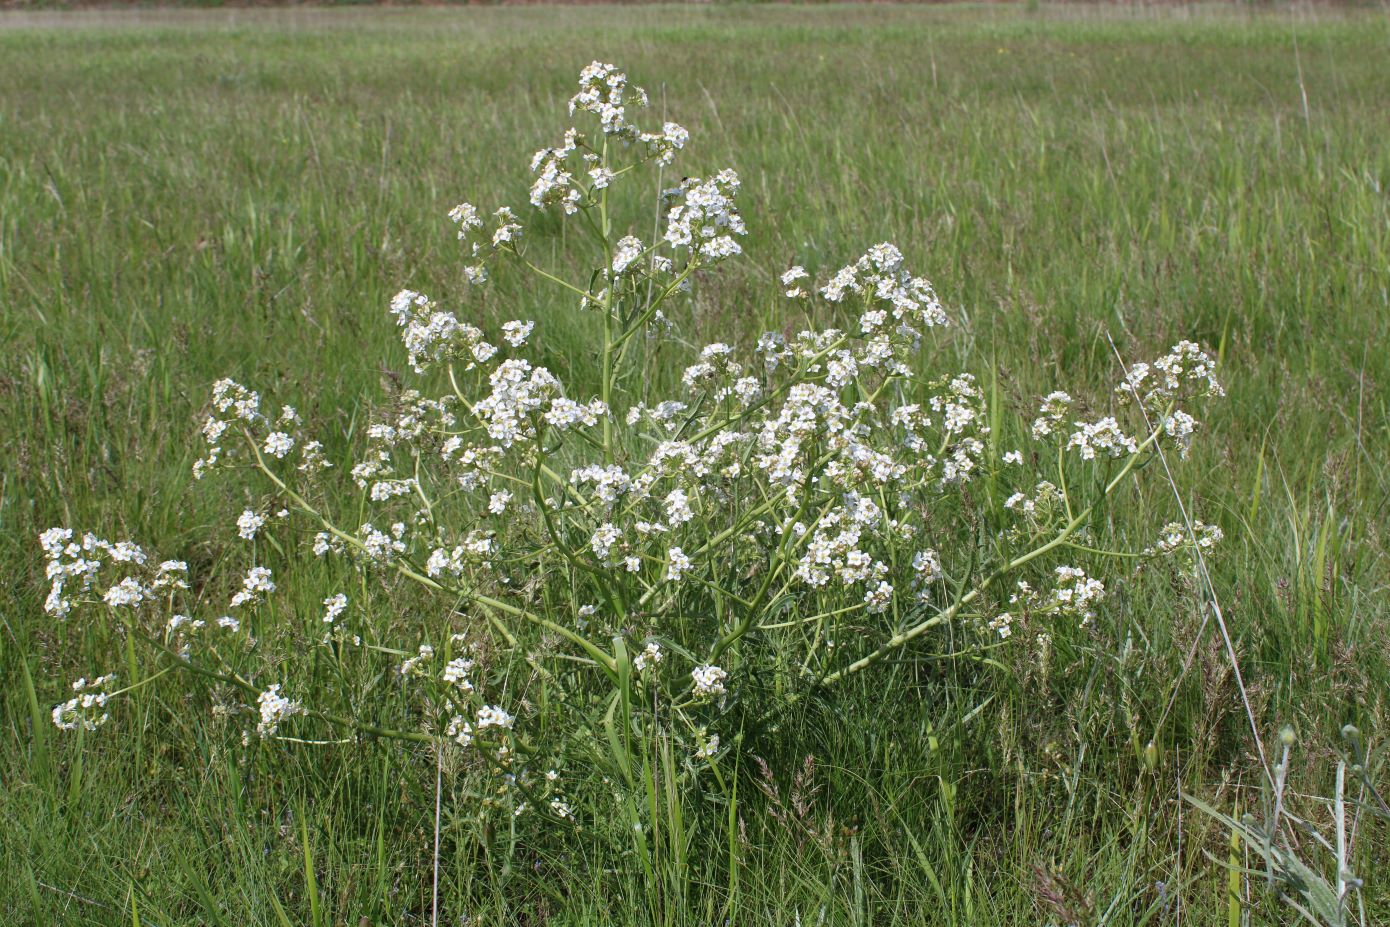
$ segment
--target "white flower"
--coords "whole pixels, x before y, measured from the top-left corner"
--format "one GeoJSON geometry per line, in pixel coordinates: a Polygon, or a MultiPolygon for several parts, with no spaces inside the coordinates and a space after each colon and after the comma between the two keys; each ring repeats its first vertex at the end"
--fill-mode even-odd
{"type": "Polygon", "coordinates": [[[1000,639],[1006,639],[1011,636],[1012,630],[1013,616],[1007,612],[1003,612],[988,622],[988,628],[996,633],[1000,639]]]}
{"type": "Polygon", "coordinates": [[[472,691],[474,687],[468,675],[474,665],[472,660],[461,657],[451,660],[446,664],[441,677],[445,683],[455,686],[466,693],[472,691]]]}
{"type": "Polygon", "coordinates": [[[689,499],[686,493],[680,489],[674,489],[664,499],[668,524],[673,527],[686,523],[694,518],[694,513],[689,503],[689,499]]]}
{"type": "Polygon", "coordinates": [[[668,563],[667,578],[673,582],[680,582],[685,572],[691,568],[692,562],[680,547],[672,547],[668,552],[668,563]]]}
{"type": "Polygon", "coordinates": [[[1057,609],[1060,613],[1079,617],[1082,628],[1088,626],[1096,617],[1095,606],[1107,593],[1103,583],[1087,576],[1085,572],[1078,568],[1067,566],[1060,566],[1055,569],[1057,584],[1045,605],[1057,609]]]}
{"type": "Polygon", "coordinates": [[[1002,458],[1002,462],[1006,465],[1021,465],[1023,462],[1023,457],[1021,452],[1017,450],[1013,450],[1005,453],[1002,458]]]}
{"type": "Polygon", "coordinates": [[[590,546],[596,556],[605,561],[609,559],[613,552],[615,545],[622,539],[622,531],[610,523],[605,523],[598,528],[591,537],[590,546]]]}
{"type": "Polygon", "coordinates": [[[938,553],[934,550],[917,551],[912,560],[912,568],[918,575],[919,581],[926,583],[934,582],[942,578],[943,574],[942,567],[938,553]]]}
{"type": "Polygon", "coordinates": [[[512,493],[504,490],[492,494],[489,499],[488,510],[491,514],[500,515],[505,512],[509,503],[512,498],[512,493]]]}
{"type": "Polygon", "coordinates": [[[741,184],[734,171],[726,169],[709,180],[689,177],[674,193],[680,201],[668,211],[665,240],[675,248],[688,250],[707,264],[742,252],[733,236],[746,235],[746,228],[733,200],[741,184]]]}
{"type": "Polygon", "coordinates": [[[948,324],[948,319],[929,281],[913,275],[906,270],[902,253],[895,245],[885,242],[872,247],[852,265],[842,268],[820,291],[829,302],[840,302],[849,294],[863,295],[877,303],[877,311],[861,316],[861,331],[866,335],[875,334],[885,326],[890,316],[898,325],[896,334],[913,343],[919,336],[919,327],[928,328],[948,324]]]}
{"type": "Polygon", "coordinates": [[[1031,430],[1034,439],[1041,439],[1052,435],[1069,410],[1073,400],[1066,392],[1056,391],[1043,398],[1040,406],[1039,417],[1033,422],[1031,430]]]}
{"type": "Polygon", "coordinates": [[[691,675],[695,694],[700,697],[711,698],[726,695],[726,689],[724,684],[728,677],[727,672],[715,665],[703,665],[692,670],[691,675]]]}
{"type": "Polygon", "coordinates": [[[1209,525],[1199,521],[1193,521],[1191,535],[1183,523],[1177,522],[1170,522],[1161,529],[1157,540],[1153,546],[1144,549],[1143,556],[1167,555],[1182,551],[1192,551],[1197,548],[1204,550],[1213,549],[1224,537],[1224,533],[1219,526],[1209,525]]]}
{"type": "Polygon", "coordinates": [[[616,276],[620,276],[627,272],[642,254],[643,246],[641,240],[633,236],[628,236],[619,240],[616,244],[611,265],[612,273],[616,276]]]}
{"type": "Polygon", "coordinates": [[[259,530],[264,526],[266,521],[264,517],[248,509],[239,516],[236,522],[239,536],[246,540],[254,540],[259,530]]]}
{"type": "Polygon", "coordinates": [[[656,641],[649,641],[643,650],[633,658],[633,667],[640,673],[651,667],[659,665],[664,659],[664,654],[656,641]]]}
{"type": "Polygon", "coordinates": [[[476,725],[477,730],[483,730],[493,727],[508,730],[512,728],[514,721],[514,717],[501,708],[494,706],[484,706],[477,712],[476,725]]]}
{"type": "Polygon", "coordinates": [[[1114,417],[1105,417],[1093,423],[1076,423],[1079,430],[1072,434],[1066,446],[1068,449],[1077,447],[1082,460],[1094,460],[1099,451],[1106,451],[1110,457],[1118,457],[1139,452],[1134,439],[1125,435],[1114,417]]]}
{"type": "Polygon", "coordinates": [[[270,454],[278,459],[282,459],[294,448],[294,441],[287,433],[276,431],[267,435],[264,445],[264,452],[270,454]]]}
{"type": "Polygon", "coordinates": [[[75,730],[80,727],[87,731],[94,731],[109,720],[109,714],[104,710],[112,694],[108,690],[115,682],[116,678],[114,674],[96,677],[90,682],[83,677],[73,683],[72,690],[77,694],[69,700],[54,707],[51,714],[54,725],[62,730],[75,730]]]}
{"type": "Polygon", "coordinates": [[[809,295],[805,289],[798,285],[798,281],[810,278],[808,273],[801,265],[794,265],[780,276],[780,282],[785,288],[785,295],[789,298],[804,298],[809,295]]]}
{"type": "Polygon", "coordinates": [[[264,738],[274,736],[280,723],[286,718],[303,712],[302,706],[297,702],[292,701],[280,694],[281,685],[275,683],[257,697],[260,718],[257,728],[257,733],[264,738]]]}
{"type": "Polygon", "coordinates": [[[450,220],[459,226],[458,238],[465,239],[472,230],[481,229],[484,224],[475,207],[467,203],[461,203],[450,210],[448,216],[450,220]]]}
{"type": "Polygon", "coordinates": [[[326,607],[322,620],[325,624],[333,624],[344,612],[348,605],[348,598],[345,594],[340,593],[324,599],[322,604],[326,607]]]}
{"type": "Polygon", "coordinates": [[[894,591],[894,587],[886,581],[882,581],[865,593],[864,600],[866,611],[872,614],[880,614],[887,611],[891,605],[894,591]]]}
{"type": "Polygon", "coordinates": [[[454,740],[459,746],[467,747],[472,744],[474,729],[472,724],[468,722],[461,716],[456,715],[451,718],[444,735],[454,740]]]}
{"type": "Polygon", "coordinates": [[[503,339],[513,347],[520,347],[524,345],[534,329],[535,325],[534,321],[526,321],[512,320],[502,325],[503,339]]]}
{"type": "Polygon", "coordinates": [[[243,588],[231,600],[230,607],[235,608],[248,604],[254,604],[259,601],[262,595],[272,593],[276,590],[271,571],[267,568],[261,567],[254,567],[249,570],[243,581],[243,588]]]}
{"type": "Polygon", "coordinates": [[[106,604],[114,608],[133,607],[144,601],[149,592],[133,577],[127,577],[119,583],[109,588],[103,597],[106,604]]]}
{"type": "Polygon", "coordinates": [[[1174,439],[1174,443],[1179,449],[1181,458],[1186,459],[1191,449],[1192,439],[1197,427],[1197,422],[1192,416],[1178,409],[1164,420],[1164,430],[1166,434],[1174,439]]]}
{"type": "Polygon", "coordinates": [[[434,648],[428,644],[421,644],[415,656],[408,658],[400,664],[399,671],[402,677],[407,677],[418,674],[421,666],[432,661],[434,654],[434,648]]]}

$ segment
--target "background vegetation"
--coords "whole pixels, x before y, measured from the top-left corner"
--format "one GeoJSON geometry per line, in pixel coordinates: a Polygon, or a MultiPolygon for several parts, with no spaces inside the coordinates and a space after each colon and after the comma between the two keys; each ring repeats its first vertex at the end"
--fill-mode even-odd
{"type": "MultiPolygon", "coordinates": [[[[1004,393],[1018,402],[1055,387],[1098,396],[1119,378],[1107,335],[1130,357],[1153,357],[1188,335],[1220,352],[1229,399],[1213,407],[1193,461],[1177,473],[1184,500],[1229,538],[1212,567],[1262,740],[1294,726],[1290,805],[1322,827],[1344,723],[1367,735],[1370,778],[1385,787],[1390,675],[1387,533],[1390,521],[1390,152],[1385,132],[1390,26],[1381,14],[1043,12],[1001,8],[677,8],[345,12],[0,21],[0,565],[10,579],[0,589],[0,920],[7,924],[388,924],[429,922],[434,760],[377,745],[297,746],[248,764],[189,726],[170,685],[86,740],[57,735],[46,710],[99,659],[80,627],[47,620],[37,532],[56,524],[139,540],[206,570],[220,562],[242,503],[224,484],[192,484],[197,416],[213,379],[226,375],[286,398],[340,440],[406,368],[385,304],[398,287],[458,293],[460,257],[444,213],[456,202],[523,203],[528,155],[555,136],[575,72],[593,57],[620,62],[696,138],[686,169],[737,168],[745,181],[746,254],[702,289],[691,328],[703,340],[745,340],[783,324],[768,279],[792,262],[835,269],[881,239],[896,241],[963,320],[946,342],[962,367],[997,368],[1004,393]]],[[[660,860],[653,882],[600,841],[518,846],[465,823],[467,797],[446,792],[440,923],[1150,923],[1292,923],[1260,875],[1233,878],[1216,860],[1263,867],[1224,825],[1184,804],[1181,789],[1233,814],[1261,806],[1261,775],[1227,655],[1196,591],[1151,575],[1111,601],[1095,636],[1040,665],[1023,652],[1006,664],[994,699],[972,687],[973,669],[923,653],[805,708],[750,748],[767,766],[743,767],[730,830],[691,838],[689,856],[660,860]]],[[[592,358],[572,349],[588,320],[529,282],[504,276],[474,304],[477,320],[540,319],[556,373],[581,386],[593,382],[592,358]]],[[[1390,920],[1388,826],[1363,815],[1352,842],[1369,924],[1390,920]]],[[[1177,512],[1169,490],[1157,481],[1112,516],[1138,547],[1177,512]]],[[[530,227],[532,246],[566,251],[561,225],[530,227]]]]}

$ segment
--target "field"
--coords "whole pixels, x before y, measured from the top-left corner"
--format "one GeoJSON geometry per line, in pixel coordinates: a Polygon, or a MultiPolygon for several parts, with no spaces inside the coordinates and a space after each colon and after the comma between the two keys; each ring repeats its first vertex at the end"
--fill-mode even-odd
{"type": "MultiPolygon", "coordinates": [[[[1377,11],[971,7],[709,7],[339,10],[22,14],[0,19],[0,487],[0,757],[0,924],[300,925],[452,924],[1293,924],[1301,917],[1272,887],[1258,839],[1198,807],[1268,822],[1274,791],[1261,768],[1285,757],[1282,807],[1347,849],[1348,923],[1390,924],[1390,826],[1372,791],[1390,796],[1390,204],[1390,20],[1377,11]],[[412,376],[387,305],[401,286],[437,295],[488,331],[512,318],[536,319],[540,357],[581,397],[606,388],[593,350],[596,317],[546,281],[500,271],[488,290],[467,290],[449,209],[459,202],[525,205],[530,154],[560,137],[578,70],[594,59],[619,63],[692,138],[664,182],[734,166],[743,180],[744,253],[701,282],[644,388],[672,393],[703,343],[750,343],[795,323],[773,279],[795,263],[823,277],[885,240],[932,282],[954,324],[934,336],[933,363],[980,376],[995,400],[1032,416],[1037,396],[1062,388],[1099,409],[1128,362],[1190,337],[1217,356],[1227,398],[1211,406],[1190,459],[1150,473],[1096,519],[1092,535],[1137,551],[1184,508],[1226,534],[1208,560],[1212,588],[1161,569],[1114,586],[1096,623],[1039,656],[1020,638],[970,658],[934,635],[835,689],[815,690],[724,753],[718,794],[679,791],[665,741],[653,746],[646,843],[630,840],[621,815],[590,811],[569,831],[530,830],[479,811],[477,770],[440,767],[427,745],[363,736],[242,748],[238,732],[202,723],[221,694],[164,675],[120,700],[97,732],[60,732],[48,719],[75,679],[112,669],[142,679],[131,640],[101,621],[49,617],[39,533],[56,525],[137,542],[189,562],[196,594],[219,595],[245,557],[233,523],[255,500],[235,481],[191,477],[213,381],[226,376],[299,407],[336,455],[355,445],[375,406],[412,376]]],[[[425,624],[425,600],[361,578],[351,590],[388,628],[425,624]]],[[[336,579],[310,559],[276,576],[313,625],[336,579]]],[[[575,235],[525,209],[528,247],[558,268],[579,268],[575,235]]],[[[1337,854],[1286,823],[1276,841],[1334,885],[1337,854]]],[[[568,755],[574,794],[603,795],[615,773],[599,757],[568,755]]],[[[650,232],[653,181],[621,206],[650,232]]]]}

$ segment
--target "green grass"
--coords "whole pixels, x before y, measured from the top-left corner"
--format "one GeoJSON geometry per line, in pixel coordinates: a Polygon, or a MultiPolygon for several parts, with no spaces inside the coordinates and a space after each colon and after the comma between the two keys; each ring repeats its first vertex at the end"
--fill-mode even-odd
{"type": "MultiPolygon", "coordinates": [[[[47,619],[37,532],[56,524],[138,539],[206,570],[220,562],[241,500],[224,484],[192,483],[197,417],[213,380],[226,375],[288,399],[340,439],[405,363],[384,304],[398,287],[461,293],[459,253],[444,214],[456,202],[523,203],[529,153],[557,136],[574,73],[593,57],[621,62],[694,137],[685,170],[737,167],[745,182],[748,252],[699,294],[691,341],[745,339],[783,324],[764,282],[793,261],[832,270],[880,240],[895,240],[964,318],[945,351],[963,367],[997,371],[1003,395],[1019,401],[1059,386],[1096,399],[1118,378],[1107,335],[1130,357],[1155,355],[1183,336],[1219,351],[1229,398],[1209,415],[1203,443],[1177,476],[1185,501],[1229,538],[1212,567],[1263,740],[1294,724],[1293,805],[1323,826],[1342,724],[1358,724],[1372,746],[1368,772],[1385,792],[1390,718],[1390,158],[1384,108],[1390,97],[1390,21],[1381,13],[1026,11],[1010,7],[716,7],[54,15],[0,22],[0,565],[11,579],[0,588],[0,921],[7,924],[427,924],[435,773],[432,758],[369,744],[296,748],[247,763],[192,725],[178,686],[152,686],[95,736],[59,736],[46,717],[69,680],[110,662],[99,638],[47,619]]],[[[1294,921],[1257,874],[1227,898],[1229,830],[1179,800],[1180,788],[1232,813],[1259,806],[1259,771],[1227,657],[1194,592],[1154,575],[1123,591],[1090,646],[1057,653],[1042,667],[1022,654],[990,701],[954,663],[907,661],[809,704],[752,747],[771,769],[741,768],[733,820],[694,819],[683,857],[660,856],[654,884],[594,828],[550,845],[518,844],[472,818],[467,797],[446,789],[440,923],[513,923],[1142,924],[1294,921]]],[[[505,276],[468,310],[486,321],[535,316],[547,326],[547,361],[569,382],[593,385],[592,358],[575,348],[589,321],[530,282],[505,276]]],[[[1369,924],[1390,921],[1390,827],[1363,814],[1354,847],[1369,924]]],[[[1177,511],[1159,480],[1112,514],[1114,531],[1141,544],[1177,511]]],[[[533,248],[568,253],[561,225],[528,228],[533,248]]]]}

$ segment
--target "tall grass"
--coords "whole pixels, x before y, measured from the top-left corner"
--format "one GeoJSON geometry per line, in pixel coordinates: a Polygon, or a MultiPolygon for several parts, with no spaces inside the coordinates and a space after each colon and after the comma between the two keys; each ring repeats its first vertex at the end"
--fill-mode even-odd
{"type": "MultiPolygon", "coordinates": [[[[405,370],[384,304],[402,282],[430,292],[456,288],[460,264],[442,213],[459,200],[517,202],[521,188],[497,189],[553,130],[552,107],[591,57],[620,60],[700,139],[692,171],[735,165],[745,182],[748,257],[700,293],[692,333],[746,338],[786,324],[761,282],[793,260],[831,271],[880,238],[895,240],[969,322],[948,343],[963,365],[996,370],[1000,396],[1021,400],[1062,382],[1097,399],[1118,377],[1107,334],[1130,356],[1152,356],[1187,334],[1219,349],[1229,400],[1213,410],[1191,465],[1175,472],[1182,499],[1229,538],[1210,566],[1262,738],[1297,727],[1292,811],[1324,822],[1346,723],[1366,734],[1365,774],[1385,792],[1390,446],[1390,163],[1381,108],[1390,95],[1390,27],[1379,13],[1025,13],[1009,8],[726,8],[431,11],[152,18],[0,29],[0,213],[0,557],[13,580],[1,589],[0,913],[20,924],[332,924],[429,922],[437,773],[432,755],[371,750],[371,744],[303,745],[247,763],[184,720],[178,688],[152,684],[127,708],[121,736],[59,737],[46,718],[68,680],[110,660],[76,628],[45,619],[37,531],[59,523],[137,537],[216,575],[241,497],[190,481],[197,413],[213,379],[226,375],[308,401],[300,410],[345,444],[365,420],[364,398],[405,370]]],[[[1292,916],[1269,889],[1251,839],[1181,800],[1184,792],[1236,819],[1263,800],[1252,732],[1202,595],[1176,575],[1144,574],[1120,592],[1092,644],[983,666],[922,653],[807,705],[749,747],[727,810],[685,809],[660,789],[663,744],[651,744],[653,802],[665,822],[647,870],[592,833],[537,846],[476,815],[444,770],[439,882],[441,922],[888,923],[1284,923],[1292,916]]],[[[526,279],[503,275],[476,307],[480,322],[535,316],[547,329],[550,367],[588,394],[596,382],[584,318],[526,279]]],[[[1386,825],[1363,813],[1351,851],[1371,924],[1390,918],[1386,825]]],[[[1112,511],[1112,531],[1146,545],[1151,526],[1177,517],[1171,491],[1159,483],[1112,511]]],[[[533,224],[527,234],[562,263],[572,248],[561,225],[533,224]]]]}

